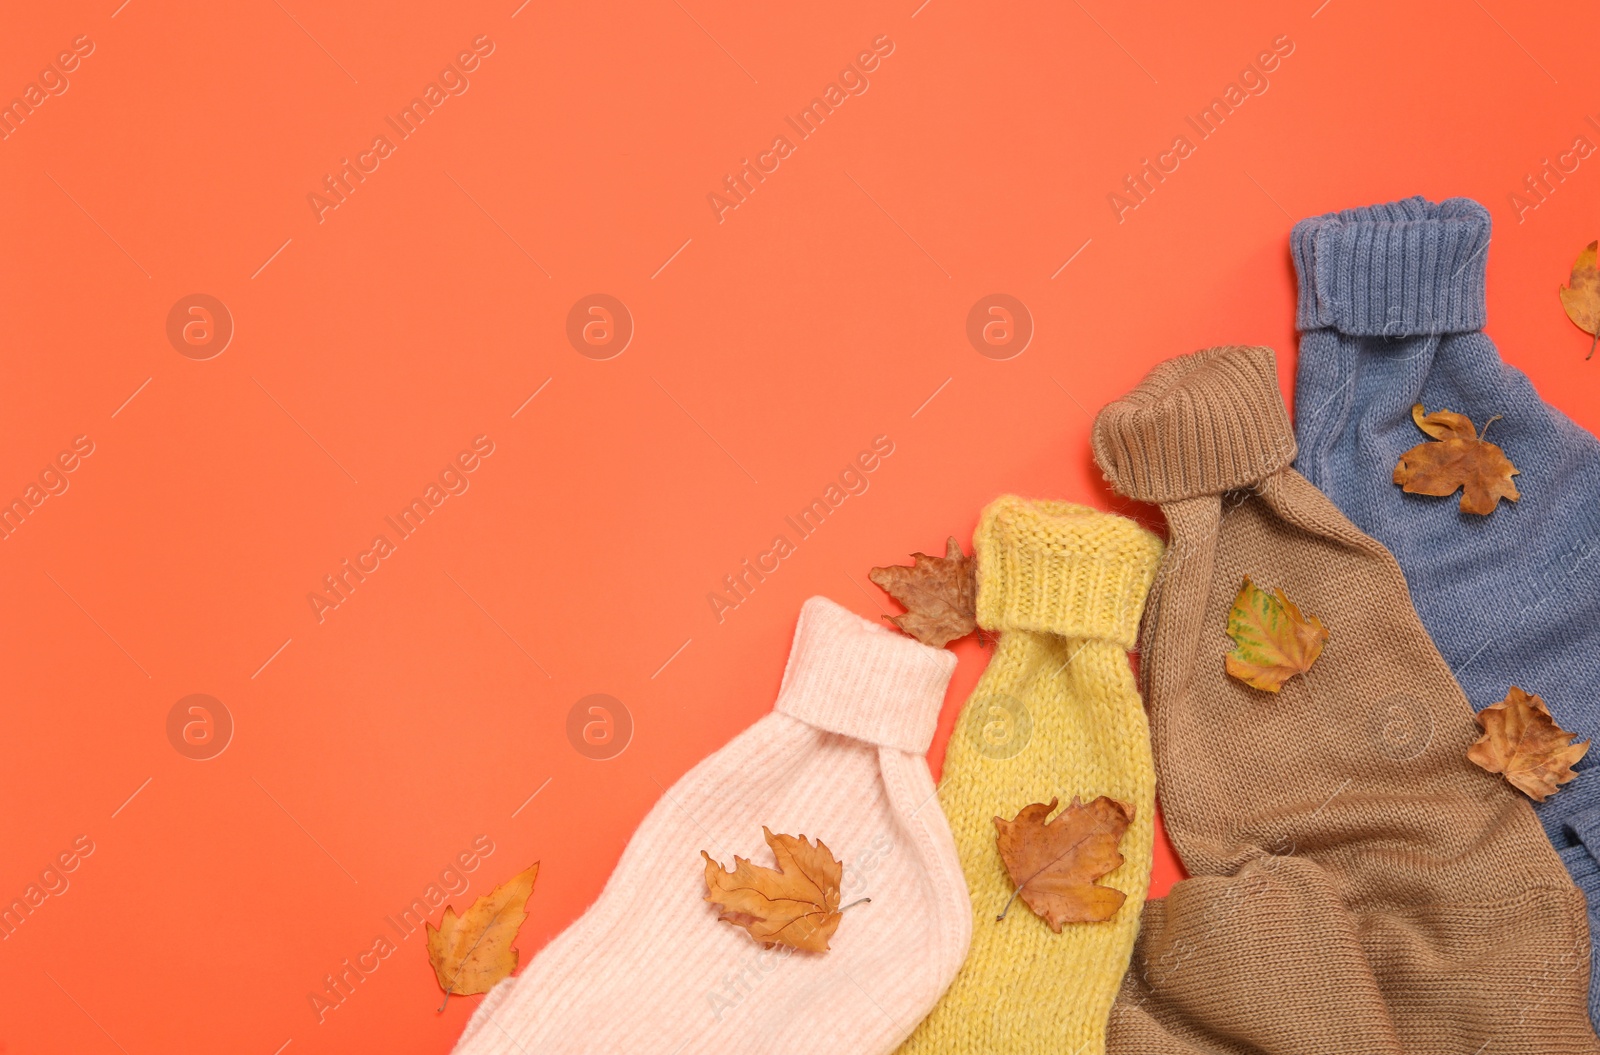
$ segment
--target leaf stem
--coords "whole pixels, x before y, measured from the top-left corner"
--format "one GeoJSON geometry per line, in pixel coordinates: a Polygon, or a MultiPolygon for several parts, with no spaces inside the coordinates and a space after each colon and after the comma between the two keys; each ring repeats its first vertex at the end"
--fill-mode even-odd
{"type": "Polygon", "coordinates": [[[1018,886],[1015,890],[1003,909],[996,917],[996,922],[1000,922],[1004,920],[1007,914],[1024,887],[1018,886]]]}
{"type": "Polygon", "coordinates": [[[1477,438],[1481,441],[1486,435],[1488,427],[1495,421],[1502,419],[1503,415],[1496,414],[1487,420],[1479,431],[1477,438]]]}
{"type": "Polygon", "coordinates": [[[842,913],[857,905],[865,903],[870,903],[872,899],[869,897],[863,897],[837,910],[842,913]]]}
{"type": "Polygon", "coordinates": [[[1596,344],[1600,342],[1600,326],[1597,326],[1595,333],[1592,336],[1591,347],[1588,353],[1585,357],[1586,361],[1593,358],[1596,348],[1596,344]]]}

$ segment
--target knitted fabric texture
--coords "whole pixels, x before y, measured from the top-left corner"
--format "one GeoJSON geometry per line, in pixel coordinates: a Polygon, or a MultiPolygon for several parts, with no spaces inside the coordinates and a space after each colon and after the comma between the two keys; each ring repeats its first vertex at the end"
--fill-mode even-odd
{"type": "MultiPolygon", "coordinates": [[[[1418,613],[1476,710],[1502,700],[1511,684],[1543,697],[1559,724],[1588,740],[1600,732],[1600,450],[1600,442],[1541,400],[1524,374],[1504,364],[1481,328],[1485,318],[1484,281],[1491,217],[1478,203],[1458,198],[1438,204],[1414,199],[1301,221],[1291,240],[1300,283],[1298,324],[1303,332],[1297,386],[1299,467],[1356,525],[1389,547],[1406,575],[1418,613]],[[1470,416],[1479,428],[1499,414],[1488,435],[1517,464],[1520,502],[1503,502],[1487,517],[1461,513],[1457,499],[1407,495],[1390,480],[1400,454],[1426,439],[1411,420],[1411,406],[1420,402],[1430,412],[1443,407],[1470,416]]],[[[1600,752],[1579,763],[1579,777],[1535,809],[1568,869],[1588,898],[1591,930],[1600,922],[1600,779],[1592,771],[1600,752]]],[[[1590,1013],[1600,1023],[1600,985],[1592,985],[1590,1013]]]]}
{"type": "Polygon", "coordinates": [[[901,1050],[902,1055],[932,1053],[1094,1055],[1105,1050],[1106,1019],[1130,954],[1151,872],[1154,777],[1146,721],[1128,658],[1162,545],[1154,535],[1124,518],[1074,505],[1004,497],[984,510],[976,534],[979,624],[1000,634],[996,652],[962,711],[949,744],[939,796],[954,833],[972,898],[973,950],[947,995],[901,1050]],[[997,922],[1014,889],[997,852],[994,817],[1010,818],[1030,803],[1058,798],[1063,809],[1076,796],[1087,802],[1102,794],[1133,806],[1133,822],[1120,842],[1125,862],[1101,882],[1128,895],[1117,914],[1107,922],[1066,924],[1058,935],[1019,901],[997,922]]]}
{"type": "Polygon", "coordinates": [[[1402,574],[1387,550],[1357,529],[1289,464],[1294,452],[1270,349],[1228,346],[1161,363],[1134,392],[1103,409],[1094,426],[1095,456],[1118,492],[1160,504],[1171,534],[1144,625],[1141,660],[1165,826],[1190,875],[1146,907],[1132,964],[1111,1015],[1108,1048],[1115,1055],[1488,1055],[1600,1052],[1584,1006],[1590,956],[1583,903],[1522,795],[1464,758],[1477,733],[1469,705],[1412,609],[1402,574]],[[1314,666],[1274,694],[1252,688],[1224,672],[1229,611],[1246,575],[1265,589],[1279,589],[1332,635],[1314,666]]]}
{"type": "Polygon", "coordinates": [[[942,995],[967,953],[971,908],[948,826],[940,811],[925,757],[956,659],[946,650],[929,648],[819,597],[805,603],[774,711],[681,777],[644,819],[595,905],[481,1002],[454,1051],[462,1055],[621,1053],[629,1055],[697,1055],[737,1051],[777,1054],[890,1053],[942,995]],[[761,828],[822,840],[845,865],[842,900],[873,899],[847,911],[825,954],[804,953],[782,946],[766,949],[708,905],[701,848],[731,868],[735,854],[772,868],[761,828]]]}

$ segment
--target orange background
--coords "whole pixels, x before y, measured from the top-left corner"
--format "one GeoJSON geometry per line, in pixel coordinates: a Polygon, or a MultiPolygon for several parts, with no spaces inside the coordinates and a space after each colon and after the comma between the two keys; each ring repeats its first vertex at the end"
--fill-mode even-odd
{"type": "MultiPolygon", "coordinates": [[[[1090,414],[1163,358],[1217,342],[1272,344],[1287,388],[1293,368],[1291,222],[1315,213],[1411,195],[1475,197],[1493,210],[1489,331],[1547,397],[1589,427],[1600,423],[1589,341],[1565,320],[1554,291],[1595,226],[1600,156],[1519,217],[1509,195],[1600,114],[1596,10],[1571,1],[1541,17],[1504,0],[1400,4],[1350,0],[1194,5],[976,5],[940,0],[770,7],[705,0],[610,6],[472,0],[436,5],[103,1],[19,7],[0,41],[0,102],[20,92],[80,34],[95,48],[1,147],[0,498],[16,497],[80,434],[95,450],[0,548],[5,759],[0,766],[0,901],[17,897],[82,834],[96,849],[0,948],[0,1052],[447,1052],[477,999],[441,999],[415,935],[320,1022],[307,999],[482,834],[494,844],[457,906],[536,859],[543,866],[519,947],[530,956],[586,907],[661,789],[771,707],[799,602],[821,592],[871,617],[893,608],[864,572],[971,531],[981,505],[1008,490],[1115,507],[1087,454],[1090,414]],[[719,623],[706,599],[878,434],[896,450],[820,529],[719,623]],[[306,599],[479,434],[495,449],[420,530],[320,622],[306,599]],[[1107,197],[1280,35],[1295,48],[1244,105],[1121,223],[1107,197]],[[880,35],[895,46],[854,95],[721,222],[706,198],[880,35]],[[494,49],[425,123],[320,222],[306,197],[335,171],[481,34],[494,49]],[[1024,353],[1002,362],[980,355],[965,335],[968,309],[992,292],[1019,298],[1037,329],[1024,353]],[[568,310],[594,292],[625,303],[637,329],[623,354],[597,362],[566,340],[568,310]],[[624,753],[598,762],[568,742],[567,712],[586,693],[616,696],[636,726],[624,753]],[[166,338],[168,310],[194,292],[219,298],[237,329],[221,355],[194,360],[166,338]],[[225,752],[197,762],[168,741],[167,713],[193,692],[217,698],[236,724],[225,752]]],[[[932,761],[985,659],[966,641],[932,761]]],[[[1169,853],[1157,871],[1157,894],[1178,875],[1169,853]]]]}

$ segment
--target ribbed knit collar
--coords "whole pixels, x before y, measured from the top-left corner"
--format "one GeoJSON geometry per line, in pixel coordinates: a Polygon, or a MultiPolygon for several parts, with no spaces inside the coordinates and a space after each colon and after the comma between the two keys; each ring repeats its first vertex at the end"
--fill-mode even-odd
{"type": "Polygon", "coordinates": [[[1092,438],[1096,461],[1116,491],[1139,501],[1159,503],[1247,487],[1292,464],[1297,447],[1277,379],[1274,352],[1266,347],[1224,346],[1171,359],[1155,367],[1137,388],[1103,408],[1095,420],[1092,438]]]}
{"type": "Polygon", "coordinates": [[[1108,640],[1127,650],[1134,646],[1145,599],[1164,547],[1158,538],[1131,520],[1083,506],[1053,501],[1032,501],[1005,495],[984,509],[975,537],[978,566],[977,620],[985,629],[1048,632],[1066,637],[1108,640]]]}
{"type": "Polygon", "coordinates": [[[1290,244],[1299,279],[1298,328],[1303,331],[1332,327],[1348,335],[1398,337],[1479,330],[1485,323],[1485,270],[1491,223],[1488,210],[1471,199],[1453,198],[1438,204],[1415,197],[1388,204],[1352,209],[1303,220],[1294,226],[1290,244]]]}
{"type": "Polygon", "coordinates": [[[864,619],[827,598],[816,596],[804,602],[775,709],[822,729],[919,755],[928,751],[956,659],[950,651],[926,646],[885,626],[864,619]]]}

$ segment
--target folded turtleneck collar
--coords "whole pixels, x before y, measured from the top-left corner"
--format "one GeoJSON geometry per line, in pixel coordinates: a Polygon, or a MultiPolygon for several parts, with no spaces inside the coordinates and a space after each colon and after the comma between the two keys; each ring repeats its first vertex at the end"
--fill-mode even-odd
{"type": "Polygon", "coordinates": [[[978,567],[977,621],[983,628],[996,631],[1021,630],[1108,641],[1130,650],[1136,640],[1145,600],[1164,547],[1159,538],[1127,518],[1066,502],[1029,500],[1005,495],[984,509],[974,538],[978,567]]]}
{"type": "Polygon", "coordinates": [[[1331,327],[1347,335],[1397,337],[1472,331],[1484,326],[1486,258],[1491,226],[1488,210],[1473,200],[1458,197],[1438,203],[1415,197],[1392,203],[1341,211],[1303,220],[1294,226],[1290,244],[1299,279],[1298,327],[1302,332],[1331,327]]]}
{"type": "Polygon", "coordinates": [[[928,751],[956,659],[951,651],[929,647],[884,626],[865,619],[821,596],[808,599],[802,609],[775,709],[822,729],[915,754],[928,751]]]}
{"type": "Polygon", "coordinates": [[[1093,444],[1096,460],[1116,491],[1139,501],[1160,503],[1247,487],[1290,465],[1296,454],[1295,438],[1278,384],[1274,353],[1266,347],[1225,346],[1174,358],[1157,366],[1136,389],[1102,409],[1093,426],[1093,444]]]}

